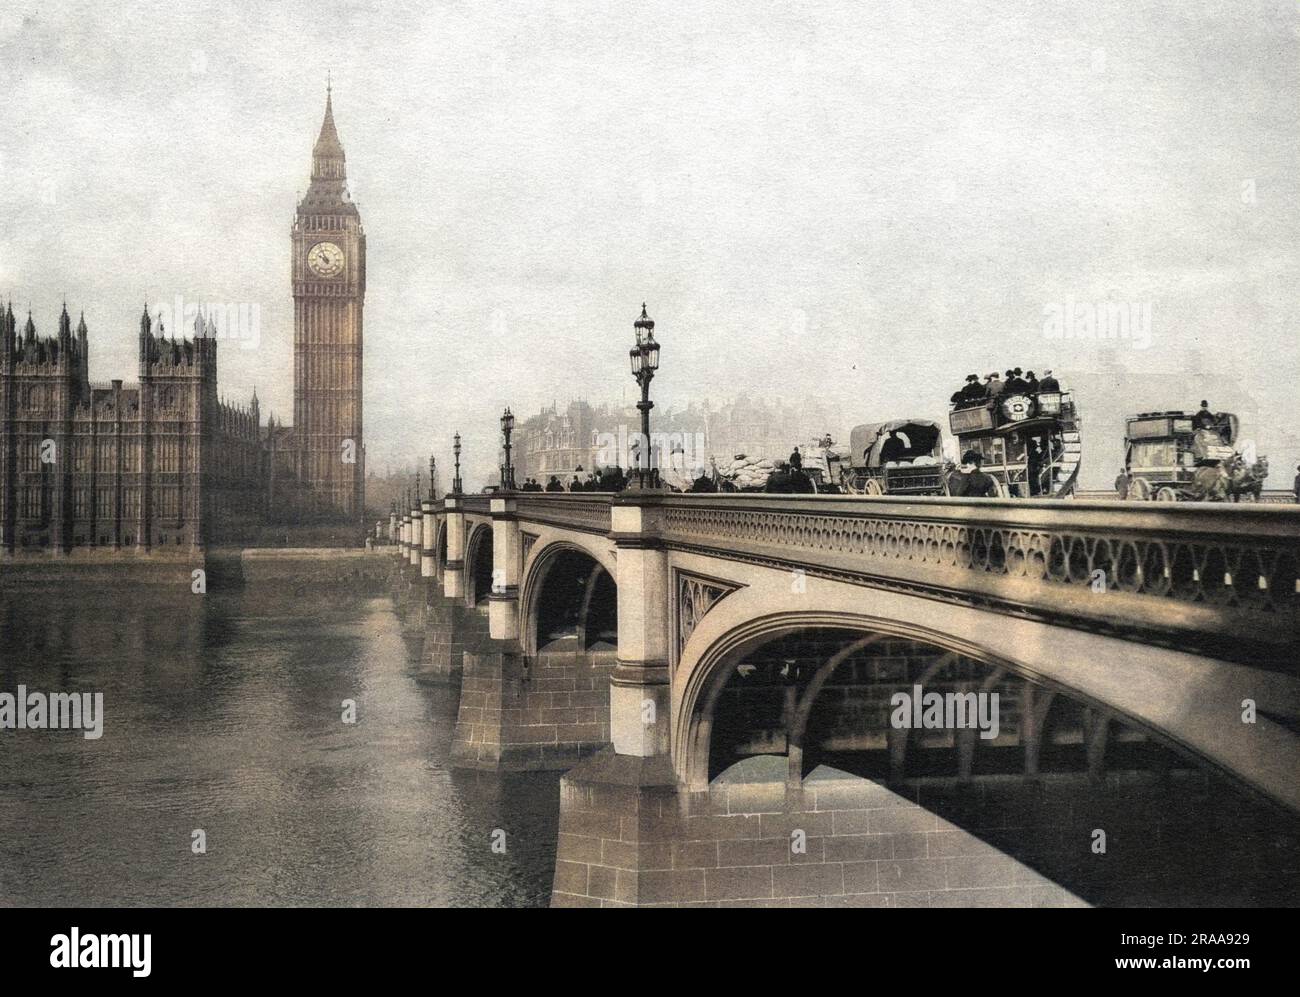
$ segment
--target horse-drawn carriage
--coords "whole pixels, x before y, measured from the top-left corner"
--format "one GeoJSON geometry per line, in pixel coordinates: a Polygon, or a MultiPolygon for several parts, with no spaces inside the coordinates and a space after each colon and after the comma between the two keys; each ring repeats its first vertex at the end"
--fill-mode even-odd
{"type": "Polygon", "coordinates": [[[1070,392],[1064,390],[997,395],[974,403],[955,404],[949,416],[950,429],[956,437],[962,454],[973,450],[981,455],[983,470],[997,480],[1000,494],[1007,497],[1072,497],[1077,483],[1081,456],[1080,419],[1070,392]]]}
{"type": "Polygon", "coordinates": [[[1137,501],[1193,501],[1258,500],[1268,471],[1267,458],[1245,460],[1237,450],[1239,423],[1234,413],[1221,412],[1200,420],[1193,414],[1181,411],[1142,412],[1126,420],[1124,498],[1137,501]]]}
{"type": "Polygon", "coordinates": [[[834,478],[845,493],[870,495],[945,495],[941,426],[936,423],[918,418],[858,425],[851,430],[848,453],[837,458],[834,478]]]}

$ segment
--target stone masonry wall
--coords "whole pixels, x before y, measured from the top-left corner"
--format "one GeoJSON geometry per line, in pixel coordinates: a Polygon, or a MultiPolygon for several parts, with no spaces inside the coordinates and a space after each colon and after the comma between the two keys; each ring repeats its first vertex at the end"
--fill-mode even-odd
{"type": "Polygon", "coordinates": [[[424,642],[419,667],[420,676],[432,679],[448,679],[461,675],[463,668],[463,655],[466,646],[473,646],[488,637],[488,623],[485,606],[482,610],[465,607],[457,601],[448,599],[437,593],[432,593],[429,597],[424,624],[424,642]]]}
{"type": "Polygon", "coordinates": [[[511,770],[567,769],[609,743],[609,676],[615,662],[614,652],[544,652],[528,663],[516,645],[481,638],[464,648],[460,708],[451,752],[456,765],[511,770]]]}
{"type": "Polygon", "coordinates": [[[666,764],[604,752],[563,779],[553,906],[672,905],[733,906],[1020,907],[1149,904],[1260,904],[1284,902],[1300,884],[1296,831],[1263,805],[1243,804],[1221,786],[1213,793],[1196,773],[1154,789],[1148,782],[1116,780],[1094,786],[1081,777],[991,779],[962,784],[946,779],[892,787],[821,768],[798,789],[788,792],[782,778],[732,769],[703,794],[678,793],[666,764]],[[1094,831],[1106,831],[1106,853],[1093,851],[1094,831]],[[801,831],[804,851],[791,847],[801,831]]]}

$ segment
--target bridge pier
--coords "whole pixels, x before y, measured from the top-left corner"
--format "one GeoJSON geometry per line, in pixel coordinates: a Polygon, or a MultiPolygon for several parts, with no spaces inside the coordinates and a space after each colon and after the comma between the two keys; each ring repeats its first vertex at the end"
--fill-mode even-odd
{"type": "Polygon", "coordinates": [[[422,577],[429,580],[428,584],[432,586],[436,574],[435,565],[435,547],[437,532],[433,498],[431,497],[421,502],[422,511],[420,573],[422,577]]]}
{"type": "MultiPolygon", "coordinates": [[[[565,770],[610,742],[608,676],[614,665],[613,652],[545,648],[535,654],[526,654],[522,639],[519,600],[520,568],[523,560],[516,497],[509,494],[491,498],[492,538],[492,583],[487,605],[487,631],[465,636],[462,654],[461,702],[452,747],[453,765],[496,770],[565,770]]],[[[449,518],[447,574],[450,578],[453,549],[463,549],[465,527],[452,528],[449,518]]],[[[475,582],[465,574],[456,584],[466,590],[475,582]]]]}
{"type": "Polygon", "coordinates": [[[424,618],[422,655],[419,660],[420,677],[437,681],[451,680],[462,674],[464,649],[480,638],[486,637],[486,621],[480,612],[466,607],[460,601],[448,599],[422,578],[422,583],[427,586],[424,618]]]}
{"type": "Polygon", "coordinates": [[[587,652],[542,652],[529,660],[517,641],[499,641],[479,634],[465,638],[460,708],[452,748],[453,762],[456,766],[507,771],[568,769],[607,745],[610,738],[608,680],[613,655],[587,652]]]}
{"type": "Polygon", "coordinates": [[[413,503],[410,513],[410,520],[411,524],[408,560],[409,565],[419,571],[421,558],[422,544],[422,532],[423,516],[421,508],[421,502],[417,499],[413,503]]]}
{"type": "Polygon", "coordinates": [[[443,593],[449,600],[463,600],[465,596],[465,543],[466,539],[465,518],[461,498],[457,496],[449,496],[445,499],[447,542],[447,554],[445,563],[442,567],[442,577],[443,593]]]}
{"type": "Polygon", "coordinates": [[[452,748],[453,763],[459,767],[518,771],[568,769],[610,743],[608,676],[613,665],[612,654],[598,655],[588,652],[542,652],[529,660],[516,641],[500,641],[478,634],[465,637],[460,708],[452,748]]]}
{"type": "Polygon", "coordinates": [[[611,505],[611,523],[617,558],[618,658],[610,682],[610,729],[616,754],[647,758],[669,753],[669,642],[673,633],[667,556],[660,534],[663,511],[659,504],[643,503],[635,491],[611,505]]]}
{"type": "Polygon", "coordinates": [[[517,643],[520,637],[518,602],[519,598],[520,540],[516,502],[512,494],[493,498],[490,504],[492,527],[493,554],[491,591],[489,597],[489,633],[494,640],[517,643]]]}
{"type": "MultiPolygon", "coordinates": [[[[611,505],[611,538],[615,543],[618,622],[617,658],[609,683],[609,726],[612,745],[567,771],[561,782],[561,808],[553,906],[645,905],[667,898],[683,878],[674,874],[673,814],[679,809],[679,789],[670,758],[669,642],[673,632],[669,566],[662,538],[663,510],[655,493],[628,492],[611,505]]],[[[678,899],[690,895],[684,887],[678,899]]]]}

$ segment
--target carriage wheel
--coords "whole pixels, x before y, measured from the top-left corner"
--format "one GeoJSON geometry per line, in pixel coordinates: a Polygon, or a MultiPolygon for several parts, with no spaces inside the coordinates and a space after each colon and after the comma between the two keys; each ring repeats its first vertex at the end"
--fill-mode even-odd
{"type": "Polygon", "coordinates": [[[1162,486],[1156,493],[1155,500],[1161,502],[1175,502],[1179,501],[1179,494],[1177,490],[1169,486],[1162,486]]]}
{"type": "Polygon", "coordinates": [[[883,486],[878,479],[872,478],[866,481],[863,491],[867,496],[883,496],[885,493],[883,486]]]}
{"type": "Polygon", "coordinates": [[[1149,481],[1143,478],[1135,478],[1130,482],[1127,494],[1127,499],[1134,501],[1149,501],[1152,497],[1152,487],[1149,481]]]}

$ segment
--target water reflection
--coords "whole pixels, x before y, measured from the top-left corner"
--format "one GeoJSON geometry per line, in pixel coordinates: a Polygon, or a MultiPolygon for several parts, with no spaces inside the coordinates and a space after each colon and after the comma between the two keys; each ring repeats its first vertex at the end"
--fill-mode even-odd
{"type": "Polygon", "coordinates": [[[558,774],[458,773],[447,765],[459,693],[454,687],[420,684],[409,672],[396,618],[384,598],[304,596],[255,586],[233,596],[73,586],[0,595],[0,690],[104,692],[105,735],[91,742],[74,732],[0,730],[0,904],[546,905],[550,895],[558,808],[558,774]],[[206,831],[207,855],[191,854],[191,831],[206,831]],[[346,698],[357,701],[357,725],[340,722],[346,698]],[[495,829],[505,831],[505,855],[490,849],[495,829]]]}

